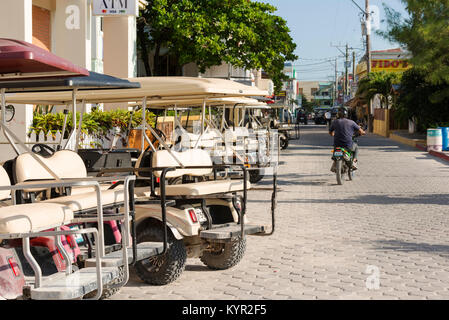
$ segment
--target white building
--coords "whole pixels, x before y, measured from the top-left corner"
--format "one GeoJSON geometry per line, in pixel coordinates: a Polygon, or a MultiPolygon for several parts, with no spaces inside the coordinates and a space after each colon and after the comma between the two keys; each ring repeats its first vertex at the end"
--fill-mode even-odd
{"type": "MultiPolygon", "coordinates": [[[[20,40],[32,43],[89,70],[124,78],[137,76],[136,21],[139,6],[144,6],[147,1],[139,0],[127,0],[126,2],[109,0],[0,0],[0,38],[8,38],[20,40]],[[116,7],[124,4],[128,7],[116,7]]],[[[33,119],[33,105],[16,106],[16,115],[9,125],[19,138],[25,140],[28,129],[33,119]]],[[[15,156],[9,152],[6,156],[3,151],[8,152],[11,148],[2,144],[0,148],[2,159],[15,156]]],[[[0,142],[5,143],[5,138],[1,135],[0,142]]]]}

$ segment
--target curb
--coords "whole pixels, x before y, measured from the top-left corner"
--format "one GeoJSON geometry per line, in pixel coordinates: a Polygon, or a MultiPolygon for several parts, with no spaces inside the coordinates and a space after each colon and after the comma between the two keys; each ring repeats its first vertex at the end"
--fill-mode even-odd
{"type": "MultiPolygon", "coordinates": [[[[439,158],[449,162],[449,155],[445,154],[445,153],[432,150],[431,149],[428,153],[431,155],[439,158]]],[[[427,147],[424,145],[420,144],[416,144],[416,148],[417,148],[423,151],[427,152],[427,147]]]]}

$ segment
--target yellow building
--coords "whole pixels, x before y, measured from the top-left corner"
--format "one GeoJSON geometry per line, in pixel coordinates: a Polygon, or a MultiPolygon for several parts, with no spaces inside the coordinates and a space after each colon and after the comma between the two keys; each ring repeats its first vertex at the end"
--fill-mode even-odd
{"type": "MultiPolygon", "coordinates": [[[[400,48],[386,50],[374,51],[371,52],[371,72],[404,72],[412,67],[408,60],[410,56],[400,48]]],[[[391,130],[395,129],[393,123],[390,119],[394,116],[390,115],[390,110],[381,109],[381,103],[379,98],[377,95],[371,102],[370,108],[366,105],[362,105],[358,99],[352,100],[352,105],[360,115],[365,116],[371,115],[373,133],[388,137],[391,130]]],[[[356,67],[356,83],[367,76],[367,65],[366,61],[361,61],[356,67]]]]}
{"type": "MultiPolygon", "coordinates": [[[[399,48],[386,50],[374,51],[371,52],[371,71],[374,72],[386,71],[387,72],[404,72],[412,67],[408,61],[409,55],[399,48]]],[[[361,79],[367,76],[367,63],[365,60],[356,65],[356,80],[357,82],[361,79]]]]}

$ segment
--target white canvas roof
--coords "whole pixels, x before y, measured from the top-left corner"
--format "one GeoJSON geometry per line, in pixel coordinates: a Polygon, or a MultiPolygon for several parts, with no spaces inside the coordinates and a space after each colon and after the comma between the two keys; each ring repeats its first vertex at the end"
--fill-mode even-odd
{"type": "MultiPolygon", "coordinates": [[[[255,99],[243,97],[229,97],[225,98],[212,98],[206,100],[206,106],[233,108],[237,104],[239,105],[235,108],[252,108],[269,109],[266,103],[262,103],[255,99]]],[[[202,107],[205,100],[196,98],[196,99],[169,100],[151,100],[147,101],[147,106],[157,109],[169,109],[187,107],[202,107]]],[[[139,106],[143,103],[132,103],[131,106],[139,106]]]]}
{"type": "MultiPolygon", "coordinates": [[[[198,100],[227,97],[267,96],[267,92],[254,87],[247,86],[230,80],[206,78],[178,77],[143,77],[139,78],[132,78],[126,79],[132,82],[139,82],[142,88],[128,89],[96,90],[81,90],[77,92],[76,96],[79,101],[83,100],[87,103],[107,103],[130,102],[141,102],[145,96],[148,103],[152,101],[156,104],[177,101],[198,99],[198,100]]],[[[39,104],[58,105],[66,104],[72,101],[72,91],[65,92],[20,93],[7,94],[6,99],[7,103],[39,104]]]]}

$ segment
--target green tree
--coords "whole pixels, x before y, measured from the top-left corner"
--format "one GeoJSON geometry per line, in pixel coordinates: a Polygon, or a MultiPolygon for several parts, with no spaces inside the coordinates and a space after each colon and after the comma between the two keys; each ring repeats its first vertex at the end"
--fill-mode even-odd
{"type": "Polygon", "coordinates": [[[302,98],[302,108],[307,112],[313,112],[314,104],[311,102],[303,95],[302,98]]]}
{"type": "MultiPolygon", "coordinates": [[[[410,52],[412,56],[410,62],[415,66],[422,70],[426,81],[436,85],[449,83],[449,27],[448,23],[449,19],[449,0],[400,0],[405,6],[408,16],[404,17],[396,11],[385,5],[387,29],[378,33],[392,42],[398,43],[410,52]]],[[[431,93],[431,99],[436,102],[443,100],[449,96],[449,87],[443,86],[441,90],[431,93]]]]}
{"type": "Polygon", "coordinates": [[[223,62],[250,70],[255,69],[263,69],[273,81],[278,92],[286,78],[283,72],[285,62],[298,59],[294,52],[296,46],[291,37],[285,20],[278,16],[274,15],[276,8],[268,4],[243,0],[150,0],[138,20],[138,45],[144,61],[147,76],[167,75],[166,65],[162,63],[163,56],[168,57],[176,67],[174,75],[181,75],[183,66],[191,62],[196,63],[201,73],[213,66],[222,64],[223,62]],[[150,57],[154,62],[152,67],[145,57],[150,57]]]}
{"type": "Polygon", "coordinates": [[[372,72],[366,77],[360,80],[358,84],[357,96],[364,101],[367,102],[369,101],[377,95],[380,95],[381,104],[381,108],[389,109],[391,96],[392,86],[395,84],[399,84],[401,80],[401,73],[390,73],[382,71],[383,72],[372,72]]]}
{"type": "Polygon", "coordinates": [[[433,93],[443,90],[448,86],[444,84],[433,84],[427,80],[428,76],[427,72],[421,69],[413,68],[404,73],[401,81],[400,92],[395,109],[395,116],[402,120],[406,120],[414,118],[418,120],[418,131],[422,132],[431,127],[435,128],[439,126],[448,126],[449,122],[449,97],[437,102],[430,99],[433,93]]]}

